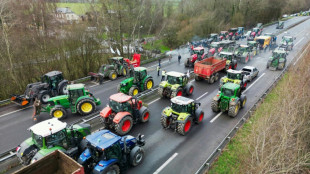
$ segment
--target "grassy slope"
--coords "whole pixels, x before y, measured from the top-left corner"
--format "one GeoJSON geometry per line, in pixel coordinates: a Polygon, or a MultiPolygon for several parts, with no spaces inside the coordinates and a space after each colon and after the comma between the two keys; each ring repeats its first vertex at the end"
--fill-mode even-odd
{"type": "Polygon", "coordinates": [[[209,171],[209,173],[261,173],[273,173],[277,171],[292,173],[304,173],[305,170],[309,172],[309,151],[305,150],[309,143],[302,133],[306,130],[299,130],[304,124],[308,125],[305,129],[309,132],[309,121],[304,123],[298,119],[310,117],[305,114],[301,116],[299,112],[304,108],[310,108],[310,103],[303,102],[301,98],[310,94],[309,90],[305,91],[301,85],[303,82],[305,87],[308,83],[303,80],[307,74],[307,68],[310,63],[307,59],[310,54],[308,48],[308,52],[298,64],[287,73],[278,84],[266,98],[263,103],[249,120],[226,147],[221,155],[209,171]],[[301,161],[305,156],[308,161],[295,165],[296,161],[301,161]],[[266,137],[262,138],[262,131],[265,133],[266,137]],[[290,158],[292,161],[282,159],[290,158]],[[285,116],[290,116],[288,120],[285,116]],[[275,137],[276,133],[280,135],[275,137]],[[302,109],[296,109],[300,107],[302,109]],[[295,97],[299,95],[300,97],[295,97]]]}

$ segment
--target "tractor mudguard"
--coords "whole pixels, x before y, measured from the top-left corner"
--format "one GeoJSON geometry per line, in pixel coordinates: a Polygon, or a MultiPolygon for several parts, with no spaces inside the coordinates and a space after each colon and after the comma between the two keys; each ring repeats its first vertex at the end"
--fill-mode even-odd
{"type": "Polygon", "coordinates": [[[229,106],[231,106],[235,105],[239,102],[240,98],[236,97],[235,100],[233,100],[231,99],[229,103],[229,106]]]}
{"type": "Polygon", "coordinates": [[[191,116],[187,113],[180,113],[177,119],[177,122],[182,123],[184,123],[187,119],[187,118],[191,116]]]}
{"type": "Polygon", "coordinates": [[[147,111],[147,107],[143,106],[139,109],[139,113],[141,116],[146,109],[147,111]]]}
{"type": "Polygon", "coordinates": [[[112,109],[110,107],[106,107],[100,112],[100,116],[105,118],[110,117],[108,116],[112,113],[112,109]]]}
{"type": "Polygon", "coordinates": [[[171,89],[172,91],[176,91],[181,85],[177,84],[173,85],[172,84],[171,89]]]}
{"type": "Polygon", "coordinates": [[[77,162],[82,165],[86,163],[88,159],[92,158],[91,157],[91,153],[89,149],[88,148],[84,150],[79,157],[77,162]]]}
{"type": "Polygon", "coordinates": [[[113,122],[118,124],[122,119],[124,117],[127,115],[132,115],[128,112],[120,112],[116,114],[113,120],[113,122]]]}
{"type": "Polygon", "coordinates": [[[109,167],[113,165],[118,163],[118,160],[116,159],[111,159],[107,161],[105,161],[101,160],[94,168],[92,173],[105,173],[105,171],[107,171],[109,167]]]}
{"type": "Polygon", "coordinates": [[[171,107],[168,107],[164,108],[164,109],[162,113],[162,115],[166,117],[170,117],[172,115],[172,111],[171,107]]]}
{"type": "Polygon", "coordinates": [[[158,85],[161,87],[166,88],[168,86],[168,82],[167,81],[163,81],[158,85]]]}
{"type": "Polygon", "coordinates": [[[32,146],[35,146],[33,140],[32,142],[32,138],[29,138],[27,139],[21,143],[18,147],[18,149],[16,153],[16,156],[20,158],[24,155],[25,151],[31,147],[32,149],[32,146]]]}
{"type": "Polygon", "coordinates": [[[214,101],[219,101],[220,99],[220,94],[218,94],[214,97],[213,98],[214,101]]]}

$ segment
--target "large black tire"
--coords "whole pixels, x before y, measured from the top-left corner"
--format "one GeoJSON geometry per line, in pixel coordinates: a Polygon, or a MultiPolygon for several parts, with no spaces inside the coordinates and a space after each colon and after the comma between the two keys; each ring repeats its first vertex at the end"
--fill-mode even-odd
{"type": "Polygon", "coordinates": [[[240,107],[240,101],[237,101],[239,102],[235,105],[229,106],[228,115],[232,117],[236,117],[239,111],[240,107]]]}
{"type": "Polygon", "coordinates": [[[247,101],[247,97],[245,95],[241,95],[240,99],[241,103],[241,108],[240,109],[244,108],[245,105],[247,101]]]}
{"type": "Polygon", "coordinates": [[[187,96],[193,95],[192,94],[194,90],[194,86],[191,84],[187,84],[185,87],[185,91],[187,96]]]}
{"type": "Polygon", "coordinates": [[[140,121],[144,123],[148,121],[149,121],[150,113],[148,109],[144,106],[139,110],[140,116],[140,121]]]}
{"type": "Polygon", "coordinates": [[[138,94],[139,92],[139,91],[138,87],[134,86],[132,86],[129,90],[129,94],[130,96],[134,96],[138,94]]]}
{"type": "Polygon", "coordinates": [[[204,112],[199,108],[195,111],[195,122],[196,124],[200,124],[203,120],[204,116],[204,112]]]}
{"type": "Polygon", "coordinates": [[[144,158],[144,149],[138,146],[136,146],[131,150],[130,155],[130,164],[135,167],[136,166],[142,163],[142,162],[144,158]]]}
{"type": "Polygon", "coordinates": [[[217,73],[215,73],[214,78],[215,76],[215,81],[218,81],[219,79],[219,74],[217,73]]]}
{"type": "Polygon", "coordinates": [[[144,90],[148,90],[152,88],[153,88],[154,84],[154,82],[152,78],[150,77],[149,77],[145,80],[144,85],[144,90]]]}
{"type": "Polygon", "coordinates": [[[55,106],[55,107],[51,109],[50,113],[50,117],[51,116],[55,118],[58,118],[60,120],[65,119],[67,117],[67,113],[64,107],[59,106],[55,106]]]}
{"type": "Polygon", "coordinates": [[[270,66],[271,64],[272,63],[268,61],[266,66],[267,70],[270,66]]]}
{"type": "Polygon", "coordinates": [[[127,71],[125,67],[124,66],[121,70],[121,74],[122,76],[126,76],[127,75],[127,71]]]}
{"type": "Polygon", "coordinates": [[[184,136],[185,135],[189,132],[192,126],[193,122],[192,118],[190,115],[184,123],[178,123],[177,128],[177,132],[182,135],[184,136]]]}
{"type": "Polygon", "coordinates": [[[162,128],[167,128],[170,124],[169,118],[165,116],[161,116],[161,117],[160,121],[162,126],[164,127],[162,128]]]}
{"type": "Polygon", "coordinates": [[[186,59],[184,63],[185,68],[186,67],[189,67],[189,59],[186,59]]]}
{"type": "Polygon", "coordinates": [[[183,94],[183,89],[180,87],[179,87],[174,91],[172,91],[170,98],[173,98],[177,96],[182,96],[183,94]]]}
{"type": "Polygon", "coordinates": [[[208,81],[210,83],[208,84],[213,84],[215,81],[215,79],[214,75],[211,75],[211,76],[208,81]]]}
{"type": "Polygon", "coordinates": [[[95,102],[91,99],[90,98],[86,98],[81,100],[77,103],[77,108],[76,108],[78,113],[81,115],[87,115],[92,113],[96,110],[96,106],[95,102]]]}
{"type": "Polygon", "coordinates": [[[102,173],[99,174],[102,174],[112,173],[115,174],[120,174],[120,169],[118,165],[117,164],[113,164],[115,165],[110,166],[107,170],[102,173]]]}
{"type": "Polygon", "coordinates": [[[115,124],[115,132],[120,135],[124,135],[128,133],[132,128],[133,124],[133,120],[131,116],[130,115],[126,115],[118,124],[115,124]]]}
{"type": "Polygon", "coordinates": [[[59,87],[59,93],[60,95],[64,95],[68,94],[68,89],[67,88],[68,82],[66,81],[62,83],[61,83],[59,87]]]}
{"type": "Polygon", "coordinates": [[[40,100],[42,104],[47,104],[48,103],[48,99],[50,99],[51,98],[51,94],[47,91],[45,89],[42,93],[41,91],[39,95],[38,96],[39,101],[40,100]]]}
{"type": "Polygon", "coordinates": [[[219,100],[213,100],[211,104],[211,108],[213,112],[219,112],[219,100]]]}
{"type": "Polygon", "coordinates": [[[204,79],[200,77],[201,76],[195,75],[195,81],[200,81],[204,79]]]}
{"type": "Polygon", "coordinates": [[[160,87],[158,89],[158,94],[160,98],[163,98],[164,96],[164,88],[160,87]]]}
{"type": "Polygon", "coordinates": [[[111,71],[109,74],[109,79],[111,80],[115,80],[117,77],[117,73],[115,71],[111,71]]]}
{"type": "Polygon", "coordinates": [[[117,92],[120,92],[121,84],[118,84],[117,87],[117,92]]]}

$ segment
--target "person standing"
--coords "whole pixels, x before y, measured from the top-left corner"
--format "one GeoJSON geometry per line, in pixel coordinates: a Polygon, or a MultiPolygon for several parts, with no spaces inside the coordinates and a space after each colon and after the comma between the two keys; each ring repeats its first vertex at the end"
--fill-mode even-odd
{"type": "Polygon", "coordinates": [[[166,76],[166,71],[164,70],[162,70],[162,76],[161,81],[164,81],[166,76]]]}
{"type": "Polygon", "coordinates": [[[161,58],[158,58],[158,63],[159,63],[158,65],[160,68],[161,64],[161,58]]]}
{"type": "Polygon", "coordinates": [[[158,77],[160,74],[160,66],[157,66],[158,77]]]}
{"type": "Polygon", "coordinates": [[[180,63],[181,57],[180,53],[178,56],[178,63],[180,63]]]}

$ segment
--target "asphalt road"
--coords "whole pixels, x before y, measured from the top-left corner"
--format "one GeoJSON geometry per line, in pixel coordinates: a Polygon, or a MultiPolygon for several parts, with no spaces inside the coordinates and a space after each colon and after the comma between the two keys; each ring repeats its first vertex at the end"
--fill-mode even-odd
{"type": "MultiPolygon", "coordinates": [[[[260,71],[259,76],[250,83],[245,93],[248,99],[245,108],[241,110],[236,118],[230,118],[226,113],[220,114],[211,112],[211,102],[218,90],[218,82],[212,85],[208,84],[206,81],[198,82],[192,81],[195,87],[194,93],[191,97],[201,103],[201,108],[205,111],[205,116],[202,124],[198,125],[194,125],[188,135],[184,136],[179,135],[171,129],[163,129],[160,123],[161,110],[170,104],[170,101],[166,99],[158,99],[155,95],[153,101],[147,101],[151,114],[149,122],[144,124],[138,124],[134,126],[130,134],[135,136],[139,133],[144,134],[146,139],[146,155],[143,163],[139,166],[129,169],[128,173],[192,173],[196,172],[206,159],[214,150],[239,120],[246,111],[254,104],[280,73],[280,71],[274,71],[266,70],[266,65],[271,52],[267,51],[253,58],[247,65],[251,65],[257,67],[260,71]]],[[[31,118],[33,111],[31,107],[23,109],[15,104],[9,106],[0,108],[0,153],[4,152],[16,146],[30,135],[27,129],[34,124],[31,118]]],[[[304,46],[309,41],[310,19],[288,30],[290,34],[296,37],[294,50],[289,53],[288,62],[298,55],[304,46]]],[[[123,79],[119,79],[114,81],[107,81],[103,85],[91,84],[87,84],[91,92],[102,100],[102,104],[97,110],[101,110],[107,103],[109,96],[116,93],[116,85],[123,79]]],[[[162,61],[162,69],[183,72],[187,71],[183,64],[184,60],[189,54],[187,49],[182,49],[177,51],[182,55],[181,65],[177,63],[177,54],[174,55],[170,64],[166,59],[162,61]]],[[[157,75],[156,69],[157,61],[146,65],[149,72],[154,78],[155,84],[159,84],[160,79],[157,75]]],[[[307,17],[296,17],[285,22],[285,28],[300,21],[307,17]]],[[[65,120],[69,123],[81,118],[79,115],[71,115],[65,120]]],[[[264,28],[263,33],[276,32],[275,25],[264,28]]],[[[47,113],[43,113],[38,120],[40,121],[50,118],[47,113]]],[[[240,69],[245,65],[238,63],[238,69],[240,69]]],[[[279,43],[283,34],[278,36],[279,43]]],[[[222,76],[226,74],[221,73],[222,76]]]]}

